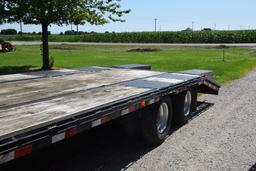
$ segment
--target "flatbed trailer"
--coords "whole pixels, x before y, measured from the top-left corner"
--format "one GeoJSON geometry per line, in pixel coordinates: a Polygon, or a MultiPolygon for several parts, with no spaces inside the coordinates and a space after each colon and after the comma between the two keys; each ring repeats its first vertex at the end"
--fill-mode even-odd
{"type": "Polygon", "coordinates": [[[126,117],[130,115],[139,115],[142,122],[142,131],[149,142],[157,144],[163,142],[173,122],[184,124],[189,118],[189,114],[196,109],[197,93],[218,94],[220,86],[212,80],[212,73],[208,71],[196,70],[192,70],[175,73],[158,72],[146,70],[137,70],[142,66],[136,65],[129,65],[125,66],[105,67],[87,67],[75,69],[67,69],[48,71],[33,72],[0,76],[0,165],[23,156],[27,155],[34,151],[74,136],[82,132],[106,123],[118,118],[126,117]]]}

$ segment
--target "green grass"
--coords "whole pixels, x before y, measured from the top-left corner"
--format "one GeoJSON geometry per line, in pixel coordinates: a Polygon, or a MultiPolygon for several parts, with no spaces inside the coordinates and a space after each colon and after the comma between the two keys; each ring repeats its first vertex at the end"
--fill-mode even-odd
{"type": "MultiPolygon", "coordinates": [[[[153,68],[153,70],[164,71],[179,71],[194,68],[212,70],[216,73],[216,82],[224,83],[238,78],[256,66],[256,50],[243,48],[230,48],[226,50],[226,58],[224,63],[222,60],[222,50],[214,48],[184,48],[162,47],[157,47],[163,50],[159,52],[149,52],[145,53],[133,52],[126,52],[129,49],[138,47],[126,46],[71,46],[64,45],[60,46],[51,46],[51,50],[50,56],[54,57],[55,67],[60,68],[71,68],[96,65],[99,66],[108,66],[133,63],[150,64],[153,68]]],[[[21,72],[26,70],[29,68],[39,68],[41,65],[41,54],[39,46],[16,46],[16,50],[11,53],[0,54],[0,74],[5,74],[21,72]]]]}

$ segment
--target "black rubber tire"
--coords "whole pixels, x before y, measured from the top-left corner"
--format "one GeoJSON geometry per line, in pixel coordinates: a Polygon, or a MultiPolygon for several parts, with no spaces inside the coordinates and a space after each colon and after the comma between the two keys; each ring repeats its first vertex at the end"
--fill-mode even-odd
{"type": "Polygon", "coordinates": [[[172,103],[170,97],[165,97],[158,103],[154,105],[152,105],[145,109],[143,112],[141,120],[141,125],[142,135],[144,139],[147,143],[155,145],[158,145],[164,142],[170,132],[171,127],[172,115],[173,114],[172,109],[172,103]],[[161,135],[157,129],[156,121],[157,123],[157,116],[160,105],[165,102],[168,106],[169,115],[168,118],[168,124],[166,128],[162,134],[161,132],[161,135]]]}
{"type": "Polygon", "coordinates": [[[192,112],[196,112],[197,110],[197,99],[198,101],[197,97],[198,99],[197,93],[198,91],[197,86],[193,86],[195,87],[190,88],[192,97],[192,103],[191,110],[192,112]]]}
{"type": "Polygon", "coordinates": [[[174,124],[178,125],[182,125],[186,124],[191,117],[191,114],[196,111],[197,105],[197,91],[196,87],[192,87],[194,88],[189,88],[188,90],[178,94],[172,96],[173,102],[173,108],[174,116],[173,120],[174,124]],[[185,97],[188,91],[192,92],[191,93],[191,104],[190,113],[187,117],[186,115],[185,117],[184,108],[185,97]]]}

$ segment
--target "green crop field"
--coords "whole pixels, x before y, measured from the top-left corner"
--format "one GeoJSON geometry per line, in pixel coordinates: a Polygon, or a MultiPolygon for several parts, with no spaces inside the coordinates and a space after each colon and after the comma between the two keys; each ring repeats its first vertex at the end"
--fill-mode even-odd
{"type": "MultiPolygon", "coordinates": [[[[256,66],[256,50],[243,48],[230,48],[226,49],[226,57],[224,63],[222,60],[222,50],[217,48],[185,48],[163,47],[156,47],[162,50],[158,52],[127,52],[127,50],[138,47],[126,46],[76,46],[63,45],[59,46],[50,46],[50,56],[54,57],[55,68],[70,68],[95,65],[102,66],[109,66],[123,64],[135,63],[148,64],[152,66],[153,70],[164,71],[177,71],[196,68],[199,69],[204,69],[213,70],[216,74],[216,80],[221,83],[223,83],[238,78],[256,66]]],[[[41,52],[39,46],[16,46],[16,50],[10,53],[0,54],[0,74],[5,74],[23,72],[32,68],[39,68],[41,65],[41,52]]]]}
{"type": "MultiPolygon", "coordinates": [[[[131,43],[256,43],[256,30],[242,30],[240,31],[188,31],[166,32],[135,32],[113,33],[88,33],[80,35],[49,35],[49,41],[56,42],[108,42],[131,43]]],[[[37,41],[41,40],[41,35],[0,35],[0,39],[11,41],[37,41]]]]}

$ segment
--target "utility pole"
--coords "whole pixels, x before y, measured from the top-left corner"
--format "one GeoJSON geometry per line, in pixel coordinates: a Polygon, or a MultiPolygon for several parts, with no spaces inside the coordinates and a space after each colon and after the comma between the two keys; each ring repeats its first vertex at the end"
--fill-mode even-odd
{"type": "Polygon", "coordinates": [[[73,35],[73,23],[71,21],[71,30],[70,34],[73,35]]]}
{"type": "Polygon", "coordinates": [[[157,20],[159,19],[156,18],[154,19],[155,23],[155,32],[157,32],[157,20]]]}
{"type": "Polygon", "coordinates": [[[215,25],[214,23],[214,29],[216,32],[217,27],[216,23],[215,25]]]}
{"type": "Polygon", "coordinates": [[[192,31],[194,31],[194,26],[195,22],[193,20],[192,22],[192,31]]]}
{"type": "Polygon", "coordinates": [[[20,21],[20,35],[24,34],[23,33],[22,25],[22,21],[20,21]]]}
{"type": "Polygon", "coordinates": [[[228,28],[229,31],[231,27],[231,26],[229,23],[228,28]]]}

